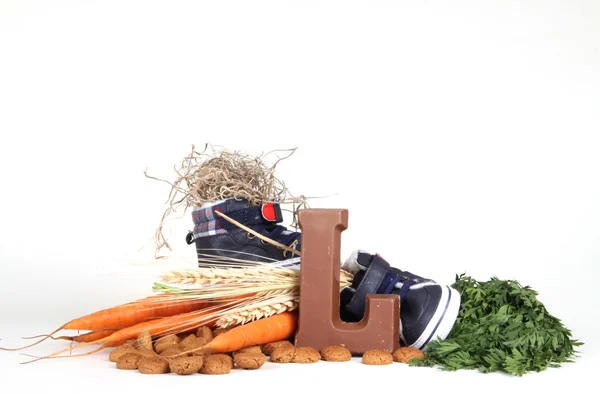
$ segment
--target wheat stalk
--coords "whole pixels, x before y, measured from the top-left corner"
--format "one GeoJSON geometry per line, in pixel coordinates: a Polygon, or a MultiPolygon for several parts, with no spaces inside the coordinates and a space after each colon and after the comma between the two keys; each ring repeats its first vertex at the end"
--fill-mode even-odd
{"type": "Polygon", "coordinates": [[[192,288],[178,287],[156,282],[153,287],[153,291],[180,297],[185,299],[208,300],[215,301],[220,300],[233,299],[243,297],[253,297],[257,299],[264,297],[269,297],[279,295],[284,295],[298,292],[299,288],[298,284],[293,282],[285,283],[240,283],[216,285],[197,288],[192,288]]]}
{"type": "MultiPolygon", "coordinates": [[[[281,267],[263,267],[259,268],[205,268],[191,269],[179,271],[170,271],[163,274],[159,280],[163,283],[173,285],[183,285],[190,289],[196,287],[200,287],[223,284],[250,283],[289,283],[299,285],[300,277],[300,271],[281,267]]],[[[353,279],[353,275],[346,271],[340,269],[340,286],[345,287],[350,286],[353,279]]]]}
{"type": "MultiPolygon", "coordinates": [[[[219,311],[212,314],[216,320],[216,325],[220,327],[228,327],[245,323],[287,311],[295,310],[299,305],[299,293],[301,281],[300,270],[267,263],[259,263],[251,261],[227,260],[223,262],[223,268],[209,265],[195,269],[173,270],[162,275],[161,282],[155,283],[153,289],[156,291],[187,299],[203,299],[212,301],[223,300],[245,300],[241,303],[225,311],[219,311]]],[[[350,286],[353,279],[353,274],[340,269],[340,289],[350,286]]]]}
{"type": "Polygon", "coordinates": [[[215,324],[219,327],[225,328],[246,323],[277,314],[287,311],[292,311],[298,308],[299,304],[297,300],[288,300],[290,301],[278,302],[268,305],[250,308],[237,312],[226,315],[218,319],[215,324]]]}
{"type": "Polygon", "coordinates": [[[199,286],[219,284],[257,282],[280,282],[288,278],[296,278],[299,274],[293,270],[285,268],[201,268],[197,269],[190,269],[179,271],[170,271],[163,274],[160,279],[164,283],[176,285],[195,285],[199,286]]]}
{"type": "MultiPolygon", "coordinates": [[[[227,314],[219,318],[215,324],[220,327],[224,328],[245,323],[276,314],[297,309],[299,305],[299,284],[294,287],[283,287],[279,289],[275,289],[262,291],[256,294],[256,299],[261,301],[242,307],[227,314]]],[[[344,284],[341,284],[340,288],[344,288],[344,284]]]]}

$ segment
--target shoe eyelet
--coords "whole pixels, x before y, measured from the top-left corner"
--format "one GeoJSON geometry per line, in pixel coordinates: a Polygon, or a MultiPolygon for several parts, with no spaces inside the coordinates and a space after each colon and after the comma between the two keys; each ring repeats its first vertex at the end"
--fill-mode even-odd
{"type": "Polygon", "coordinates": [[[260,241],[263,245],[267,245],[267,241],[266,243],[262,238],[260,241]]]}
{"type": "Polygon", "coordinates": [[[288,251],[287,250],[283,250],[283,257],[286,258],[287,258],[287,255],[288,251]]]}
{"type": "Polygon", "coordinates": [[[256,236],[250,233],[247,233],[247,237],[248,239],[252,239],[256,238],[256,236]]]}

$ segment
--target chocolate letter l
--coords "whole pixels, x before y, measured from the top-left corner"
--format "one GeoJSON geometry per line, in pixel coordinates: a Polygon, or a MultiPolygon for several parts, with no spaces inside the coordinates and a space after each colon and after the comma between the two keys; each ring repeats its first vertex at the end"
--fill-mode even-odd
{"type": "Polygon", "coordinates": [[[348,210],[334,209],[305,209],[299,211],[299,221],[302,232],[301,280],[298,330],[295,337],[295,346],[308,346],[320,350],[329,345],[343,345],[354,355],[361,355],[369,349],[385,349],[391,352],[399,346],[399,297],[395,295],[368,295],[365,317],[359,323],[347,323],[340,320],[340,257],[341,233],[348,227],[348,210]]]}

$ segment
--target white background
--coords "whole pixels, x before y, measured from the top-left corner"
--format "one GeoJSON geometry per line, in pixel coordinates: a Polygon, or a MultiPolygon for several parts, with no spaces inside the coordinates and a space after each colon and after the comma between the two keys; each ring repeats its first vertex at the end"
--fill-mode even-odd
{"type": "MultiPolygon", "coordinates": [[[[349,208],[351,225],[343,235],[342,258],[357,248],[380,253],[395,266],[450,284],[463,271],[481,281],[493,276],[517,280],[539,291],[542,302],[585,344],[577,363],[520,378],[467,371],[452,373],[394,365],[377,368],[359,364],[269,365],[257,372],[237,371],[227,376],[151,376],[116,370],[104,352],[86,357],[18,365],[29,358],[16,352],[0,352],[0,387],[43,392],[108,392],[179,389],[204,391],[326,390],[505,392],[561,392],[578,389],[594,376],[598,363],[598,265],[600,261],[600,5],[593,1],[402,2],[394,1],[0,1],[0,279],[0,346],[22,346],[21,336],[44,333],[75,317],[149,294],[155,270],[164,263],[154,262],[152,236],[165,207],[169,185],[145,178],[143,172],[173,180],[173,169],[194,145],[209,143],[254,154],[274,149],[298,147],[296,154],[279,165],[277,174],[297,194],[331,197],[312,200],[312,208],[349,208]]],[[[167,225],[174,256],[193,259],[195,251],[182,240],[192,223],[188,211],[167,225]]],[[[39,356],[66,345],[54,343],[27,350],[39,356]]]]}

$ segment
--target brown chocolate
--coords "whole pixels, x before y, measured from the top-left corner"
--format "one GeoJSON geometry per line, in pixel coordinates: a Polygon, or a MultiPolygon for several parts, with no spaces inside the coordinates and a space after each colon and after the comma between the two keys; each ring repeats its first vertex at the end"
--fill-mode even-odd
{"type": "Polygon", "coordinates": [[[395,295],[367,295],[365,317],[359,323],[350,323],[342,322],[339,315],[340,307],[340,258],[341,232],[347,228],[348,220],[348,209],[305,209],[299,211],[299,221],[302,232],[302,251],[300,301],[298,328],[295,338],[295,346],[300,347],[312,347],[320,350],[333,343],[341,344],[354,355],[361,355],[368,350],[374,348],[392,351],[399,347],[399,318],[400,310],[399,297],[395,295]]]}

